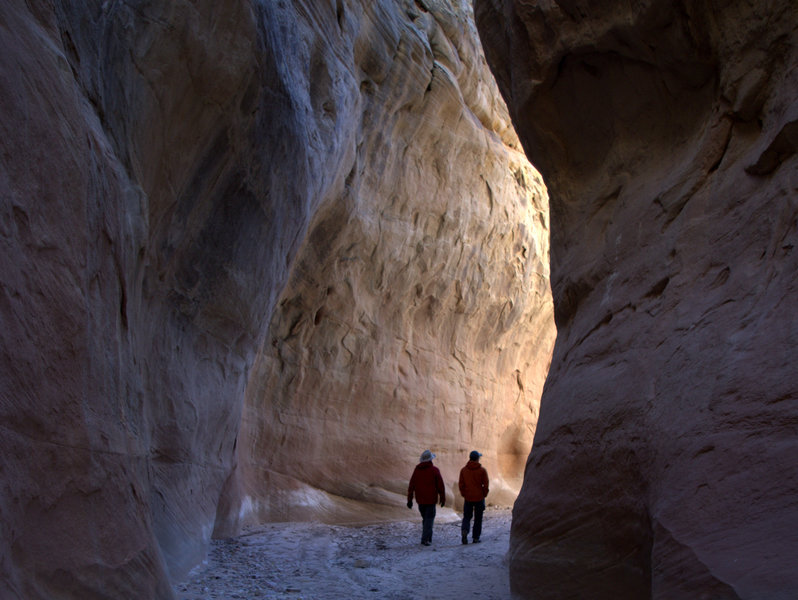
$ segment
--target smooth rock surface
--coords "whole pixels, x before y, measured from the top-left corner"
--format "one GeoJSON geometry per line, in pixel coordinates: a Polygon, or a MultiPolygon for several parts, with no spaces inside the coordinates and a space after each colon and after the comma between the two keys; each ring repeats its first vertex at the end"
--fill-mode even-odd
{"type": "Polygon", "coordinates": [[[450,485],[472,444],[484,452],[498,500],[508,503],[520,485],[520,471],[533,436],[539,396],[554,340],[548,270],[546,192],[522,152],[482,56],[467,2],[280,1],[58,2],[11,0],[0,4],[0,193],[2,261],[0,276],[0,454],[0,598],[170,598],[171,583],[202,559],[211,535],[234,534],[242,524],[277,518],[354,519],[403,508],[400,495],[420,451],[432,446],[450,485]]]}
{"type": "Polygon", "coordinates": [[[558,335],[523,488],[515,506],[510,550],[512,591],[524,598],[793,598],[798,590],[798,535],[798,375],[791,358],[798,341],[798,290],[794,281],[798,262],[798,158],[795,153],[798,112],[798,16],[794,2],[624,2],[476,0],[476,18],[486,52],[527,153],[543,175],[551,195],[552,286],[558,335]]]}

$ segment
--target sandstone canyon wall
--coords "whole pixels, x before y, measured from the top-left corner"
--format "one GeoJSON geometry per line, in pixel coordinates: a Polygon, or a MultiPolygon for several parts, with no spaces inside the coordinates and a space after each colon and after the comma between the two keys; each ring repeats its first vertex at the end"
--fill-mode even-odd
{"type": "Polygon", "coordinates": [[[558,336],[542,400],[540,418],[521,493],[515,505],[510,554],[513,593],[526,598],[704,598],[787,599],[798,593],[798,536],[798,374],[791,359],[798,342],[798,251],[798,13],[793,2],[628,2],[476,0],[475,15],[486,52],[527,153],[543,175],[551,196],[551,270],[558,336]]]}
{"type": "Polygon", "coordinates": [[[227,535],[258,519],[364,517],[396,503],[421,449],[433,447],[450,485],[472,444],[481,449],[496,481],[497,500],[507,502],[518,489],[553,340],[548,282],[547,200],[537,175],[526,161],[482,56],[467,1],[342,1],[56,2],[12,0],[0,4],[0,188],[3,256],[0,277],[1,423],[0,594],[3,598],[170,598],[170,582],[200,560],[211,534],[227,535]]]}
{"type": "MultiPolygon", "coordinates": [[[[455,498],[457,474],[472,446],[480,449],[493,477],[492,502],[511,506],[520,487],[553,340],[548,270],[547,209],[543,190],[522,152],[484,60],[467,3],[428,2],[412,4],[365,4],[363,15],[345,14],[336,25],[346,36],[322,36],[344,56],[315,65],[324,80],[339,81],[340,90],[324,88],[316,93],[338,113],[348,109],[349,152],[335,198],[317,210],[249,379],[239,458],[244,485],[238,488],[257,518],[285,518],[303,511],[304,490],[293,481],[308,482],[336,496],[402,507],[409,474],[421,451],[428,446],[436,452],[451,498],[455,498]],[[270,493],[276,481],[295,491],[270,493]]],[[[335,56],[331,49],[318,55],[335,56]]]]}

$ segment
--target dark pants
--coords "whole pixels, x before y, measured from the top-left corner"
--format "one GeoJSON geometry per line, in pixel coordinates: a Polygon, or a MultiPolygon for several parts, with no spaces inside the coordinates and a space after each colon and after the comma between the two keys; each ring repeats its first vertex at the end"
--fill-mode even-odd
{"type": "Polygon", "coordinates": [[[472,540],[476,540],[480,539],[482,527],[482,519],[485,508],[485,501],[483,500],[476,502],[464,501],[464,514],[461,527],[462,535],[467,536],[469,532],[472,515],[474,519],[473,532],[472,540]]]}
{"type": "Polygon", "coordinates": [[[418,508],[422,518],[422,533],[421,542],[432,542],[432,534],[434,519],[436,515],[436,504],[418,504],[418,508]]]}

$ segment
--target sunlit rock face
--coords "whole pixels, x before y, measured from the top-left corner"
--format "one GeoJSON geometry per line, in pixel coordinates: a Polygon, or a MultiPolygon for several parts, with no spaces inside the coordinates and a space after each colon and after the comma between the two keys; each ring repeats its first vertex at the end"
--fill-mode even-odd
{"type": "Polygon", "coordinates": [[[169,598],[170,583],[201,559],[210,535],[235,533],[241,525],[265,518],[362,518],[376,515],[375,502],[395,505],[421,450],[432,447],[450,487],[471,446],[479,448],[495,481],[495,499],[507,503],[518,488],[553,339],[547,265],[546,193],[522,152],[482,57],[467,2],[235,1],[163,2],[11,2],[0,3],[0,201],[3,255],[0,277],[0,453],[0,598],[169,598]]]}
{"type": "Polygon", "coordinates": [[[558,336],[523,488],[515,505],[510,557],[513,590],[527,598],[790,598],[798,588],[798,538],[791,533],[798,527],[798,373],[791,361],[798,338],[797,288],[798,102],[798,16],[794,2],[566,2],[476,0],[476,19],[488,57],[527,153],[543,175],[551,195],[552,283],[558,336]]]}
{"type": "Polygon", "coordinates": [[[351,510],[331,498],[308,497],[303,482],[337,496],[404,508],[407,481],[422,449],[434,450],[451,498],[455,498],[456,480],[471,448],[479,448],[494,483],[489,501],[509,506],[517,496],[537,417],[537,404],[549,362],[554,332],[548,277],[547,205],[545,191],[523,154],[482,54],[468,2],[364,3],[361,11],[347,5],[320,13],[321,24],[298,18],[297,47],[315,46],[308,56],[311,96],[331,128],[345,136],[338,172],[324,175],[334,181],[332,193],[315,214],[249,377],[239,451],[239,469],[231,483],[231,497],[241,496],[245,511],[228,514],[229,521],[296,518],[312,511],[332,519],[351,510]]]}

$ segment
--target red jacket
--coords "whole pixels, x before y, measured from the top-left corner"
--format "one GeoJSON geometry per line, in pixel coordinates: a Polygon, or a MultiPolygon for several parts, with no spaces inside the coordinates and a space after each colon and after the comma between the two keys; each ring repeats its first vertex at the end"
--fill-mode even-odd
{"type": "Polygon", "coordinates": [[[460,492],[466,501],[473,502],[478,502],[484,499],[488,495],[489,489],[489,481],[486,469],[477,461],[468,461],[465,467],[461,469],[458,483],[460,492]]]}
{"type": "Polygon", "coordinates": [[[431,461],[426,461],[418,464],[415,468],[410,480],[408,490],[408,501],[412,501],[414,493],[418,504],[438,504],[438,495],[441,502],[445,502],[445,487],[439,469],[433,465],[431,461]]]}

